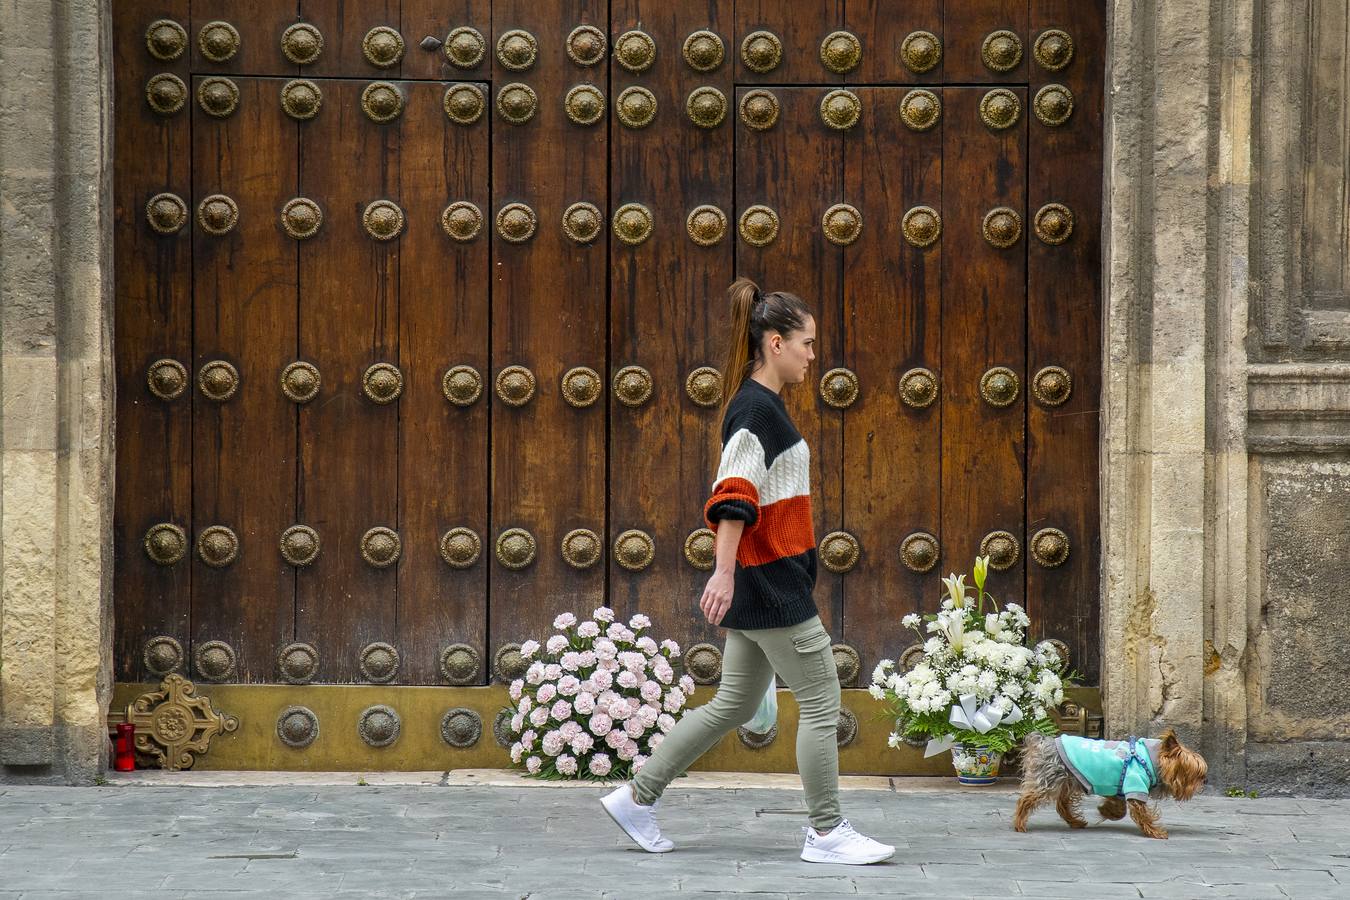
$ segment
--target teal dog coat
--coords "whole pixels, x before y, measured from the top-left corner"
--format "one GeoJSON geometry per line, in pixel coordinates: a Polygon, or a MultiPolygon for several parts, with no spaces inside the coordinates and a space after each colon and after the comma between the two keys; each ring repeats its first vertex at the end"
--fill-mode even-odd
{"type": "Polygon", "coordinates": [[[1148,800],[1150,789],[1158,783],[1158,753],[1161,742],[1155,739],[1138,739],[1132,736],[1126,741],[1109,741],[1062,735],[1055,739],[1056,750],[1060,758],[1088,793],[1103,797],[1123,797],[1127,799],[1148,800]]]}

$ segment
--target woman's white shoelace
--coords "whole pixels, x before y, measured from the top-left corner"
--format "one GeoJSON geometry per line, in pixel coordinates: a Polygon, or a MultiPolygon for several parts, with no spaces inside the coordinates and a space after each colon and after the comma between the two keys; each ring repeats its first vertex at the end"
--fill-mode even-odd
{"type": "MultiPolygon", "coordinates": [[[[870,840],[856,831],[848,820],[844,817],[830,832],[825,835],[816,834],[817,839],[821,840],[833,836],[838,832],[840,837],[846,842],[862,843],[867,844],[870,840]]],[[[808,826],[803,828],[804,832],[811,833],[815,831],[814,827],[808,826]]]]}

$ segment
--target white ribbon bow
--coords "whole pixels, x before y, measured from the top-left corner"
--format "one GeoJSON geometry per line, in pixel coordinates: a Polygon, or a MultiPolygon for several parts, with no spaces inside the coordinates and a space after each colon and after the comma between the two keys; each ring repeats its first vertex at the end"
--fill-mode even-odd
{"type": "MultiPolygon", "coordinates": [[[[949,716],[949,723],[965,730],[974,730],[981,734],[985,734],[1000,724],[1014,724],[1022,720],[1023,712],[1015,703],[1007,714],[1003,713],[999,707],[991,702],[979,707],[976,695],[961,695],[958,704],[953,704],[949,716]]],[[[925,758],[932,756],[950,749],[955,746],[955,735],[950,733],[939,738],[932,738],[925,747],[925,758]]]]}

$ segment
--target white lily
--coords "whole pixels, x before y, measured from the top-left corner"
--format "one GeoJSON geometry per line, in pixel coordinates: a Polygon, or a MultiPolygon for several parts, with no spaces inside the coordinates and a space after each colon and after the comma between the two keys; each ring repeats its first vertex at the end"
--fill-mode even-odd
{"type": "Polygon", "coordinates": [[[964,609],[967,605],[965,578],[964,574],[958,575],[952,573],[947,577],[942,579],[955,608],[964,609]]]}
{"type": "Polygon", "coordinates": [[[954,615],[940,614],[938,620],[943,634],[946,638],[953,652],[959,654],[962,650],[967,636],[965,630],[965,616],[962,612],[954,615]]]}

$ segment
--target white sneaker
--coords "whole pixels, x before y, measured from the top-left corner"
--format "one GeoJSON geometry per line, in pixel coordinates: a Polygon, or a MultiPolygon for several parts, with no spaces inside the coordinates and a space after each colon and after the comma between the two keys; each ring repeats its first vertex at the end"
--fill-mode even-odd
{"type": "Polygon", "coordinates": [[[806,861],[857,865],[874,863],[888,859],[894,854],[895,848],[866,837],[856,832],[847,818],[843,818],[831,831],[824,835],[819,835],[814,827],[803,827],[806,837],[801,859],[806,861]]]}
{"type": "Polygon", "coordinates": [[[648,806],[636,802],[631,791],[631,784],[626,782],[600,800],[607,814],[625,831],[628,836],[644,850],[654,853],[664,853],[674,849],[673,842],[661,836],[654,812],[660,801],[648,806]]]}

